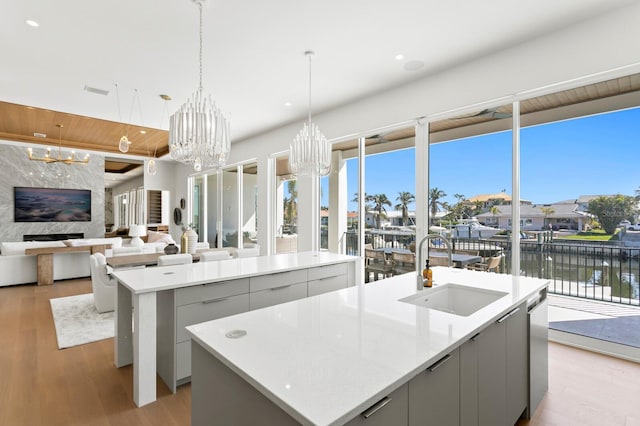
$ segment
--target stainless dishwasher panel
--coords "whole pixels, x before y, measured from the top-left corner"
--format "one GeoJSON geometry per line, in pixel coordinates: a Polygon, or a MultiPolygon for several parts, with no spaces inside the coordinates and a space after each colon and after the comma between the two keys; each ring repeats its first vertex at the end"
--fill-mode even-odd
{"type": "Polygon", "coordinates": [[[528,311],[529,349],[529,397],[527,413],[527,418],[531,418],[546,393],[548,389],[548,307],[547,292],[545,287],[536,297],[529,300],[527,306],[528,311]]]}

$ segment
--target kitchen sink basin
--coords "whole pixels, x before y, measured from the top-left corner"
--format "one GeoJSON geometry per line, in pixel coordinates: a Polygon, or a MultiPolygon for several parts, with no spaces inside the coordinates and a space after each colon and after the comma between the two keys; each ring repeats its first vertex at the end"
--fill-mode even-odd
{"type": "Polygon", "coordinates": [[[507,293],[498,291],[483,289],[448,283],[430,289],[426,289],[416,294],[400,299],[399,301],[460,316],[468,316],[509,294],[507,293]]]}

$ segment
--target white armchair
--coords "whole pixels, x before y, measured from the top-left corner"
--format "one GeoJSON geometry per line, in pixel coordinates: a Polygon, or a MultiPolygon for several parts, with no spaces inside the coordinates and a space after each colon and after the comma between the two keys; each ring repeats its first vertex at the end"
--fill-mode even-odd
{"type": "Polygon", "coordinates": [[[192,263],[192,255],[187,253],[185,254],[162,255],[158,257],[158,266],[176,265],[183,264],[188,264],[192,263]]]}
{"type": "Polygon", "coordinates": [[[257,247],[251,247],[253,248],[248,248],[236,249],[234,253],[234,257],[237,258],[255,257],[259,256],[259,248],[257,247]]]}
{"type": "Polygon", "coordinates": [[[200,262],[206,262],[210,261],[230,259],[232,258],[229,252],[225,250],[219,250],[215,251],[200,252],[200,262]]]}
{"type": "Polygon", "coordinates": [[[101,313],[113,311],[115,307],[116,291],[116,280],[108,276],[107,272],[106,257],[101,253],[96,253],[90,256],[90,269],[94,300],[97,311],[101,313]]]}

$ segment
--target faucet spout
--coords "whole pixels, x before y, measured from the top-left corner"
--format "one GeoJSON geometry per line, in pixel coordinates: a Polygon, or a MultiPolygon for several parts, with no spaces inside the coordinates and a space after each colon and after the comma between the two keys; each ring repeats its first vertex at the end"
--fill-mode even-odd
{"type": "Polygon", "coordinates": [[[441,239],[445,244],[447,248],[448,258],[448,266],[451,267],[452,265],[452,248],[451,243],[448,239],[443,236],[439,234],[428,234],[421,239],[417,247],[416,261],[417,271],[417,290],[423,290],[423,277],[421,271],[423,261],[422,254],[422,250],[423,244],[427,241],[435,239],[441,239]]]}

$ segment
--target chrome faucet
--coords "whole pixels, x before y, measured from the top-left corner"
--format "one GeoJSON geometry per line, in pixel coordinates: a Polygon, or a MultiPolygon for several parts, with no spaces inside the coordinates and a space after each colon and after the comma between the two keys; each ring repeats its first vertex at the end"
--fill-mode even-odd
{"type": "Polygon", "coordinates": [[[447,247],[448,253],[448,266],[451,267],[452,265],[452,248],[451,243],[448,239],[443,236],[439,234],[428,234],[422,238],[418,245],[417,256],[416,254],[417,262],[417,290],[423,290],[424,284],[423,285],[422,266],[422,247],[424,242],[428,240],[436,239],[440,239],[444,242],[447,247]]]}

